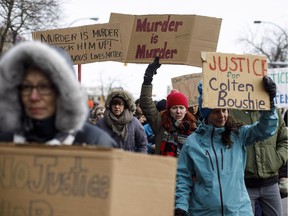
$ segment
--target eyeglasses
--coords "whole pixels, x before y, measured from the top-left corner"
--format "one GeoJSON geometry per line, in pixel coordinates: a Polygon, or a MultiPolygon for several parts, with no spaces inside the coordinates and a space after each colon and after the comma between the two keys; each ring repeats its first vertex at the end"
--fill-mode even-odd
{"type": "Polygon", "coordinates": [[[33,89],[36,89],[39,94],[42,95],[48,95],[52,93],[53,91],[53,89],[51,85],[47,84],[32,85],[28,84],[24,84],[20,85],[20,88],[21,94],[27,96],[25,95],[30,95],[32,93],[33,89]]]}
{"type": "Polygon", "coordinates": [[[125,106],[125,104],[120,102],[118,102],[114,103],[116,102],[113,103],[112,101],[111,105],[114,106],[125,106]]]}

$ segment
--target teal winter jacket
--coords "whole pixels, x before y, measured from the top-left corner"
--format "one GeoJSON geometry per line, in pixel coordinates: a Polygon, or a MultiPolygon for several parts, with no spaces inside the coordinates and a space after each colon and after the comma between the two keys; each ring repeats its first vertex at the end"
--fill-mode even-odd
{"type": "MultiPolygon", "coordinates": [[[[256,142],[255,144],[247,147],[247,161],[246,165],[245,174],[246,186],[250,187],[254,184],[258,187],[260,186],[259,182],[263,183],[267,180],[271,179],[275,179],[273,183],[278,183],[278,171],[281,166],[285,165],[287,161],[288,151],[288,131],[285,125],[284,121],[282,117],[279,109],[277,109],[278,119],[278,126],[274,135],[263,141],[256,142]]],[[[240,121],[246,124],[251,124],[255,122],[259,119],[259,111],[252,111],[230,110],[230,114],[238,121],[240,121]]]]}
{"type": "Polygon", "coordinates": [[[211,125],[200,124],[195,132],[188,137],[182,149],[178,162],[175,207],[188,212],[188,215],[206,216],[210,216],[220,215],[224,216],[233,215],[246,216],[253,215],[249,196],[245,186],[244,177],[244,173],[246,162],[246,145],[250,145],[259,140],[263,140],[273,135],[276,129],[278,120],[277,112],[263,111],[260,118],[255,124],[243,126],[239,128],[239,134],[231,133],[231,139],[233,143],[231,147],[227,147],[223,144],[221,135],[225,128],[217,128],[211,125]]]}

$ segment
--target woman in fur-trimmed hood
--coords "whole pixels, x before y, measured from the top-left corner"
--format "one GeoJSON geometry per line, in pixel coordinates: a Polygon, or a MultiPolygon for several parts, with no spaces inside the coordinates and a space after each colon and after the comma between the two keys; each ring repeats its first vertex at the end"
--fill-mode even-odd
{"type": "Polygon", "coordinates": [[[129,151],[147,153],[147,147],[148,141],[144,129],[142,125],[137,118],[133,116],[136,108],[133,96],[128,92],[124,90],[120,89],[114,89],[109,93],[105,102],[105,107],[104,118],[99,119],[96,125],[104,130],[113,137],[117,144],[117,147],[129,151]]]}
{"type": "Polygon", "coordinates": [[[75,77],[71,60],[67,53],[63,50],[37,41],[25,41],[15,46],[2,56],[0,60],[0,132],[0,141],[12,141],[18,143],[31,142],[46,143],[55,145],[60,144],[72,144],[76,143],[99,144],[112,147],[115,143],[105,132],[94,127],[86,123],[88,112],[88,108],[86,103],[86,99],[75,77]]]}

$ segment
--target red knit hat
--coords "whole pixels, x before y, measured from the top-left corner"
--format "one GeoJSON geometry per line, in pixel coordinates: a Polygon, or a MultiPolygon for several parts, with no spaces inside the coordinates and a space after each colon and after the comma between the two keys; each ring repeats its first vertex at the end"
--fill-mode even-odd
{"type": "Polygon", "coordinates": [[[171,108],[172,106],[181,105],[186,107],[187,110],[188,108],[188,101],[186,96],[177,90],[175,89],[173,89],[167,97],[167,109],[171,108]]]}

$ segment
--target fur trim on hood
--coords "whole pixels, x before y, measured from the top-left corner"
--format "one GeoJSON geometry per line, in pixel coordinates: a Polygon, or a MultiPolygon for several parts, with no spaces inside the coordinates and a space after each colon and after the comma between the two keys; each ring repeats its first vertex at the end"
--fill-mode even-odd
{"type": "Polygon", "coordinates": [[[0,60],[0,130],[17,132],[22,131],[23,128],[21,120],[23,112],[19,98],[19,86],[24,78],[24,65],[28,63],[39,67],[49,78],[56,87],[59,93],[58,95],[56,113],[56,121],[55,125],[58,130],[62,132],[68,132],[78,130],[82,128],[87,119],[88,113],[88,109],[85,95],[78,84],[70,57],[64,50],[35,41],[26,41],[20,43],[6,52],[0,60]]]}
{"type": "Polygon", "coordinates": [[[114,89],[109,93],[105,102],[105,108],[110,110],[110,105],[113,98],[117,96],[123,99],[127,105],[127,109],[131,111],[133,114],[136,110],[136,107],[134,99],[132,95],[128,92],[124,90],[120,89],[114,89]]]}

